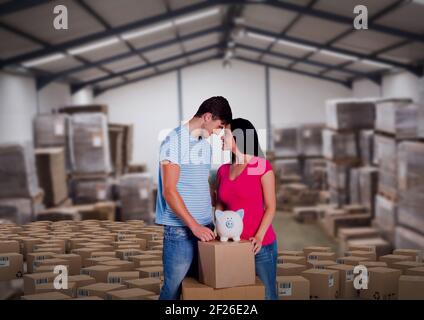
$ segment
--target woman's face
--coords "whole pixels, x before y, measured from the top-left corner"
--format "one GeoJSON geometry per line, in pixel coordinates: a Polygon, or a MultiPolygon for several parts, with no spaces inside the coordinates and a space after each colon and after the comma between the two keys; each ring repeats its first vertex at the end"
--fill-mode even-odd
{"type": "Polygon", "coordinates": [[[232,134],[230,125],[226,125],[224,129],[224,133],[221,138],[222,142],[222,150],[227,151],[225,150],[233,151],[233,150],[235,147],[235,143],[234,138],[232,134]]]}

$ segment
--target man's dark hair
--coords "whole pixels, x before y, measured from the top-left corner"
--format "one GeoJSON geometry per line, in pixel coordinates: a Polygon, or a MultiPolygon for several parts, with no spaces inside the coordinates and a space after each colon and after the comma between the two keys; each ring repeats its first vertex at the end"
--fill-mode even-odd
{"type": "Polygon", "coordinates": [[[232,112],[228,100],[221,96],[214,96],[204,101],[200,106],[194,117],[200,117],[204,114],[208,112],[212,114],[214,120],[220,119],[224,124],[229,124],[232,119],[232,112]]]}

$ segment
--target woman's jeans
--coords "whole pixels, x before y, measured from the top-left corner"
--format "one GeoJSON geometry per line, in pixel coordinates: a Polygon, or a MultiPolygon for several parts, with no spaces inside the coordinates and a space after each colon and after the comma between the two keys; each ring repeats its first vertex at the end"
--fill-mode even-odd
{"type": "MultiPolygon", "coordinates": [[[[164,233],[163,264],[164,281],[159,298],[161,300],[176,300],[180,298],[181,292],[181,284],[184,278],[188,276],[198,278],[198,239],[191,231],[188,227],[164,226],[164,233]]],[[[277,243],[275,242],[267,246],[262,247],[260,251],[255,257],[256,269],[256,273],[264,284],[266,291],[266,299],[277,299],[276,288],[277,243]]],[[[207,225],[211,230],[215,229],[213,225],[207,225]]]]}
{"type": "Polygon", "coordinates": [[[265,300],[278,300],[276,280],[277,258],[278,253],[277,248],[277,241],[274,242],[268,245],[262,247],[261,249],[255,256],[256,273],[265,286],[265,300]]]}

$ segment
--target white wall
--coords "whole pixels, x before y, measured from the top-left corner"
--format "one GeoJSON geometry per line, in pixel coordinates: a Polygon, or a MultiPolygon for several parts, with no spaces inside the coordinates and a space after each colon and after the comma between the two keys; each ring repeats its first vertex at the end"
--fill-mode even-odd
{"type": "Polygon", "coordinates": [[[32,121],[37,109],[37,98],[34,79],[29,77],[0,72],[0,143],[7,142],[32,141],[33,134],[32,127],[32,121]]]}
{"type": "Polygon", "coordinates": [[[325,123],[325,101],[329,99],[347,97],[351,97],[352,93],[350,89],[339,84],[282,71],[270,69],[271,99],[271,123],[273,127],[277,127],[295,125],[303,123],[325,123]]]}
{"type": "Polygon", "coordinates": [[[353,96],[357,98],[382,97],[381,96],[381,87],[377,84],[368,80],[364,79],[360,79],[362,80],[354,81],[353,86],[353,96]]]}
{"type": "Polygon", "coordinates": [[[52,83],[40,90],[39,93],[39,114],[49,113],[58,108],[72,103],[72,99],[70,90],[70,86],[68,84],[60,83],[52,83]]]}
{"type": "Polygon", "coordinates": [[[95,99],[94,103],[104,103],[109,105],[109,121],[116,123],[134,123],[134,144],[133,163],[147,163],[148,169],[153,175],[154,179],[157,180],[158,160],[160,143],[159,142],[160,135],[166,136],[169,131],[178,126],[178,103],[176,73],[170,73],[152,79],[148,81],[139,82],[108,91],[95,99]]]}
{"type": "Polygon", "coordinates": [[[90,88],[86,88],[79,91],[72,96],[72,105],[80,105],[91,104],[93,101],[93,92],[90,88]]]}
{"type": "Polygon", "coordinates": [[[419,78],[414,75],[410,73],[404,72],[400,72],[402,73],[391,74],[383,77],[382,88],[382,96],[386,98],[399,97],[410,97],[415,101],[419,101],[419,78]]]}
{"type": "Polygon", "coordinates": [[[410,98],[417,102],[421,101],[424,105],[424,77],[420,78],[408,72],[398,72],[389,74],[383,76],[381,87],[367,80],[359,80],[354,82],[353,87],[353,96],[358,98],[369,97],[398,98],[403,98],[405,97],[410,98]]]}

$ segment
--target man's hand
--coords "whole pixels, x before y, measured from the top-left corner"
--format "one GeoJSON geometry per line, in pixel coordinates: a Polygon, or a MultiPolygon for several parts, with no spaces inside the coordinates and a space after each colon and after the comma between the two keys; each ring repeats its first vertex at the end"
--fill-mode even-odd
{"type": "Polygon", "coordinates": [[[255,255],[259,252],[262,247],[262,241],[257,237],[252,237],[249,239],[251,242],[253,247],[253,251],[255,255]]]}
{"type": "Polygon", "coordinates": [[[215,239],[215,235],[213,231],[210,229],[201,225],[196,225],[196,226],[191,229],[191,230],[195,236],[199,239],[204,242],[210,241],[215,239]]]}

